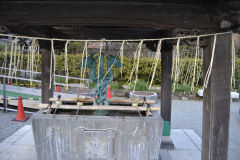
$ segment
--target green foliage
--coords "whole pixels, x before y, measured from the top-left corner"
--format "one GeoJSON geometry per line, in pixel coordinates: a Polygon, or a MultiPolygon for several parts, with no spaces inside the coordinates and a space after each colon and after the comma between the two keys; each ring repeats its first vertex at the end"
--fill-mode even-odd
{"type": "MultiPolygon", "coordinates": [[[[193,79],[194,69],[194,58],[183,58],[185,59],[180,59],[180,63],[183,64],[183,68],[181,74],[180,72],[179,78],[177,83],[180,83],[186,85],[191,86],[192,81],[191,80],[193,79]]],[[[197,86],[201,86],[203,83],[203,71],[201,66],[200,70],[200,75],[195,74],[195,84],[193,85],[197,86]],[[199,80],[197,79],[199,76],[199,80]]],[[[197,59],[196,64],[197,64],[196,66],[196,70],[198,70],[201,65],[202,61],[201,59],[197,59]]],[[[199,73],[199,72],[195,72],[198,73],[199,73]]]]}
{"type": "MultiPolygon", "coordinates": [[[[186,85],[178,84],[176,84],[175,87],[175,92],[191,92],[191,87],[186,85]]],[[[173,88],[173,87],[172,86],[172,88],[173,88]]]]}
{"type": "Polygon", "coordinates": [[[236,62],[235,68],[236,66],[235,73],[235,84],[237,86],[233,89],[239,89],[240,91],[240,58],[236,58],[235,64],[236,62]]]}
{"type": "Polygon", "coordinates": [[[121,84],[119,82],[113,81],[110,83],[110,88],[114,90],[119,90],[123,88],[121,84]]]}
{"type": "MultiPolygon", "coordinates": [[[[131,58],[124,57],[124,58],[123,62],[124,66],[122,69],[123,71],[121,77],[121,70],[119,69],[113,69],[114,74],[114,78],[120,81],[121,84],[126,84],[131,74],[134,62],[134,60],[135,59],[131,58]]],[[[141,58],[139,62],[138,77],[138,79],[142,81],[149,82],[151,79],[152,74],[151,70],[153,62],[153,58],[141,58]]],[[[153,83],[153,85],[160,85],[161,81],[161,75],[159,74],[161,71],[161,61],[159,60],[156,71],[155,77],[153,83]]],[[[132,76],[132,80],[135,80],[135,72],[132,76]]]]}
{"type": "MultiPolygon", "coordinates": [[[[152,74],[151,70],[153,62],[153,58],[140,58],[139,65],[138,76],[139,82],[137,83],[136,90],[147,90],[148,88],[147,82],[151,81],[152,74]],[[141,87],[137,88],[139,83],[141,87]]],[[[114,77],[114,81],[111,87],[117,88],[121,86],[121,85],[125,85],[129,78],[133,67],[134,59],[125,57],[123,62],[124,66],[122,69],[123,71],[121,76],[121,69],[113,68],[114,77]]],[[[183,64],[184,71],[180,74],[178,83],[183,85],[177,85],[176,92],[190,92],[190,87],[186,87],[191,85],[184,82],[186,78],[192,79],[193,74],[193,70],[190,64],[194,64],[194,58],[187,57],[189,58],[180,59],[180,63],[183,64]]],[[[76,77],[80,77],[81,73],[81,69],[78,68],[78,66],[81,62],[82,58],[82,54],[68,54],[68,60],[69,76],[76,77]]],[[[64,58],[64,54],[59,54],[61,55],[56,55],[56,74],[65,75],[64,58]]],[[[236,86],[233,90],[240,90],[240,58],[236,57],[236,70],[235,72],[236,86]]],[[[153,83],[153,86],[161,86],[161,60],[159,60],[155,76],[153,83]]],[[[194,84],[196,88],[203,86],[203,72],[201,67],[200,77],[199,81],[194,84]]],[[[28,58],[27,54],[24,54],[24,58],[23,65],[22,69],[27,70],[27,62],[28,58]]],[[[41,71],[41,54],[38,62],[36,54],[37,66],[37,71],[41,71]]],[[[4,56],[3,52],[0,52],[0,63],[2,67],[4,56]]],[[[56,82],[65,83],[65,78],[60,78],[60,79],[56,77],[56,82]]],[[[79,81],[75,80],[69,79],[69,83],[79,83],[79,81]]],[[[203,60],[199,59],[197,61],[197,66],[199,67],[203,60]]],[[[85,78],[88,78],[88,74],[90,70],[87,67],[85,78]]],[[[95,84],[90,82],[90,88],[94,88],[95,84]]],[[[132,75],[132,81],[136,80],[135,79],[135,74],[132,75]]],[[[9,52],[7,58],[9,63],[10,59],[9,52]]],[[[240,51],[237,52],[240,54],[240,51]]]]}
{"type": "Polygon", "coordinates": [[[93,89],[94,87],[95,89],[95,83],[91,81],[89,83],[89,88],[93,89]]]}
{"type": "Polygon", "coordinates": [[[5,48],[5,45],[1,45],[0,43],[0,52],[4,52],[5,48]]]}
{"type": "Polygon", "coordinates": [[[240,50],[239,48],[236,52],[236,55],[239,59],[240,55],[240,50]]]}
{"type": "MultiPolygon", "coordinates": [[[[149,89],[148,88],[148,84],[146,82],[139,80],[137,80],[135,88],[135,91],[148,91],[149,89]]],[[[134,81],[130,83],[131,90],[132,89],[134,89],[135,81],[134,81]]]]}
{"type": "Polygon", "coordinates": [[[81,53],[84,47],[84,42],[70,42],[68,46],[68,53],[73,53],[78,54],[76,53],[81,53]]]}
{"type": "Polygon", "coordinates": [[[65,83],[65,78],[61,77],[55,77],[55,82],[58,83],[65,83]]]}

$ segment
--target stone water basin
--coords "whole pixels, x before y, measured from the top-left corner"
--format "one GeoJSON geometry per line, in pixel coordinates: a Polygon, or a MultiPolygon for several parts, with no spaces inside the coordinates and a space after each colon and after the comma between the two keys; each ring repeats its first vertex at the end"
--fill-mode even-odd
{"type": "Polygon", "coordinates": [[[110,116],[74,115],[68,115],[56,114],[54,118],[52,114],[44,114],[41,110],[32,117],[32,124],[38,160],[114,160],[158,160],[160,151],[161,138],[163,125],[163,121],[160,115],[156,114],[150,117],[130,116],[110,116]]]}

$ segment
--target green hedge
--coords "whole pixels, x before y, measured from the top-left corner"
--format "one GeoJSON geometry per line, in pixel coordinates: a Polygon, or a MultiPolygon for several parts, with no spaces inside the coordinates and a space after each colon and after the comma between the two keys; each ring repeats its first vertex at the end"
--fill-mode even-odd
{"type": "MultiPolygon", "coordinates": [[[[126,83],[130,76],[132,69],[134,61],[134,59],[130,58],[124,57],[124,64],[122,76],[121,75],[120,69],[113,68],[114,76],[114,81],[118,81],[121,84],[126,84],[126,83]]],[[[149,82],[152,75],[151,70],[153,59],[154,58],[141,58],[139,62],[139,66],[138,77],[139,80],[145,82],[149,82]]],[[[180,75],[178,83],[184,85],[189,86],[193,75],[193,68],[192,66],[188,64],[193,64],[195,59],[191,58],[186,58],[184,59],[180,59],[180,61],[183,65],[184,69],[184,72],[180,75]],[[189,76],[187,76],[190,80],[185,85],[184,83],[186,76],[187,72],[189,76]]],[[[78,77],[80,77],[80,69],[78,69],[78,65],[80,64],[82,55],[80,54],[68,54],[68,58],[69,76],[78,77]]],[[[56,55],[56,74],[64,75],[65,74],[64,65],[64,56],[63,54],[61,55],[56,55]]],[[[153,82],[153,86],[160,86],[161,82],[161,60],[159,60],[157,67],[156,74],[153,82]]],[[[240,79],[240,58],[236,58],[236,88],[239,89],[240,79]]],[[[198,83],[195,83],[195,86],[202,86],[203,82],[203,77],[202,68],[200,73],[201,75],[199,80],[198,83]]],[[[22,69],[26,69],[27,63],[27,55],[24,55],[24,64],[23,62],[24,68],[22,69]]],[[[4,57],[3,53],[0,53],[0,64],[4,63],[3,62],[4,57]]],[[[197,61],[198,67],[202,62],[199,58],[197,61]]],[[[41,62],[37,62],[39,70],[40,72],[40,68],[41,62]]],[[[135,74],[133,74],[132,79],[133,82],[135,79],[135,74]]],[[[74,82],[76,81],[70,80],[70,82],[74,82]]],[[[10,59],[8,56],[8,63],[10,59]]],[[[87,74],[89,71],[89,69],[87,69],[87,74]]]]}

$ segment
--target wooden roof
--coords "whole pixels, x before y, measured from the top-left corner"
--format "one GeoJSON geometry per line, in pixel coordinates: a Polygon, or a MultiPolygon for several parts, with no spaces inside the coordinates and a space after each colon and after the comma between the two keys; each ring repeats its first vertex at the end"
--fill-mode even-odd
{"type": "Polygon", "coordinates": [[[236,32],[240,32],[240,2],[232,0],[123,0],[105,1],[101,0],[75,1],[47,1],[43,0],[7,1],[4,0],[0,2],[0,32],[20,34],[35,36],[49,37],[66,38],[95,39],[106,38],[117,38],[121,39],[132,38],[147,38],[160,37],[175,29],[194,30],[205,32],[223,30],[232,30],[236,32]]]}

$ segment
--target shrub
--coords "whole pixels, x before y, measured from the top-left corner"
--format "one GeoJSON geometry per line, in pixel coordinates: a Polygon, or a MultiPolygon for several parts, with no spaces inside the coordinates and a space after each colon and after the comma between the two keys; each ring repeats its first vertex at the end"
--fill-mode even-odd
{"type": "MultiPolygon", "coordinates": [[[[137,80],[135,88],[135,91],[148,91],[149,90],[148,85],[146,82],[139,80],[137,80]]],[[[131,89],[134,89],[135,81],[132,81],[130,84],[131,89]]]]}
{"type": "Polygon", "coordinates": [[[95,83],[91,81],[89,83],[89,88],[93,89],[94,87],[95,89],[95,83]]]}
{"type": "Polygon", "coordinates": [[[55,82],[58,83],[65,83],[65,78],[61,77],[55,77],[55,82]]]}
{"type": "MultiPolygon", "coordinates": [[[[181,64],[183,64],[184,71],[179,75],[179,81],[176,83],[182,84],[179,89],[175,89],[177,91],[183,90],[190,93],[190,87],[185,87],[191,85],[190,83],[193,76],[193,68],[190,64],[194,64],[194,58],[187,57],[189,58],[180,59],[181,64]],[[186,78],[191,79],[189,80],[186,83],[186,78]]],[[[136,84],[143,82],[145,85],[145,89],[142,89],[143,87],[138,88],[138,84],[135,89],[141,90],[145,90],[149,89],[146,82],[149,82],[152,75],[151,70],[153,58],[140,58],[139,64],[138,77],[139,81],[141,81],[136,84]]],[[[124,57],[124,62],[123,60],[124,67],[122,68],[123,72],[121,76],[121,70],[113,67],[114,81],[116,81],[121,85],[125,85],[129,78],[134,64],[134,59],[130,58],[124,57]]],[[[69,76],[76,77],[80,77],[81,71],[78,66],[81,62],[82,58],[82,54],[68,54],[68,60],[69,76]]],[[[64,60],[64,54],[59,54],[61,55],[56,55],[56,74],[65,75],[64,60]]],[[[236,57],[236,70],[235,74],[236,82],[236,87],[233,89],[240,90],[240,58],[236,57]]],[[[161,60],[159,60],[155,76],[153,83],[153,86],[161,86],[161,60]]],[[[203,85],[203,72],[201,68],[199,81],[194,83],[195,87],[199,87],[203,85]]],[[[23,66],[21,69],[27,70],[27,62],[28,58],[27,54],[24,54],[23,66]]],[[[0,63],[2,67],[4,56],[3,52],[0,52],[0,63]]],[[[37,67],[38,67],[37,71],[41,70],[40,66],[41,62],[41,54],[40,59],[37,63],[37,67]]],[[[61,79],[56,79],[56,83],[57,82],[65,83],[65,78],[61,79]]],[[[91,70],[87,67],[85,78],[88,78],[88,74],[91,70]]],[[[79,81],[75,80],[69,79],[69,83],[79,83],[79,81]]],[[[203,60],[199,59],[197,61],[197,66],[200,66],[203,60]]],[[[90,85],[91,88],[94,88],[95,84],[91,82],[90,85]]],[[[7,62],[9,63],[10,59],[9,52],[8,55],[7,62]]],[[[132,80],[135,80],[135,74],[132,75],[132,80]]],[[[236,54],[240,54],[239,50],[236,54]]],[[[37,56],[35,59],[37,60],[37,56]]],[[[106,60],[105,63],[106,65],[106,60]]],[[[8,63],[7,66],[8,68],[8,63]]]]}
{"type": "Polygon", "coordinates": [[[119,82],[113,81],[110,83],[110,88],[114,90],[119,90],[123,88],[121,84],[119,82]]]}
{"type": "MultiPolygon", "coordinates": [[[[191,92],[191,87],[186,85],[178,84],[176,84],[175,87],[175,92],[191,92]]],[[[172,86],[172,88],[173,88],[173,87],[172,86]]]]}

